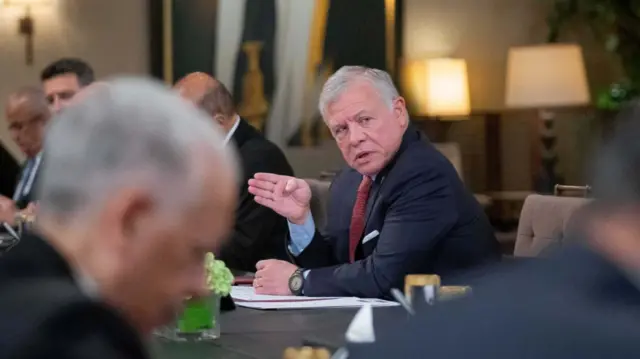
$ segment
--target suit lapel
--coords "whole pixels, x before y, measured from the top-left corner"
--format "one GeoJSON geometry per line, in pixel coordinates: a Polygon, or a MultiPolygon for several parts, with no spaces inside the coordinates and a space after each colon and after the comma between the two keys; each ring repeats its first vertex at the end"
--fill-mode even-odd
{"type": "MultiPolygon", "coordinates": [[[[384,183],[384,176],[376,177],[376,180],[373,185],[368,199],[367,204],[365,215],[365,223],[364,227],[366,232],[371,216],[380,196],[379,195],[381,191],[382,187],[384,183]]],[[[366,235],[367,233],[362,234],[366,235]]]]}

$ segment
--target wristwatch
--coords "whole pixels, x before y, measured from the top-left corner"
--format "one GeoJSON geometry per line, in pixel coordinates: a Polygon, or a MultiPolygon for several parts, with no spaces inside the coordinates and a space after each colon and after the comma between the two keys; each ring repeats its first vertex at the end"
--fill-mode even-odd
{"type": "Polygon", "coordinates": [[[305,279],[303,273],[304,269],[299,268],[294,271],[294,272],[289,279],[288,284],[290,290],[294,295],[298,296],[302,294],[305,279]]]}

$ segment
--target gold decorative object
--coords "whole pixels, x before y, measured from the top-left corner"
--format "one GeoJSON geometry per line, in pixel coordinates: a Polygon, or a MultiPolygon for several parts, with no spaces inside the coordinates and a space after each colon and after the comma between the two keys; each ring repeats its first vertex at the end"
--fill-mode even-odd
{"type": "Polygon", "coordinates": [[[471,294],[471,287],[467,286],[440,286],[438,293],[438,301],[444,301],[458,298],[466,296],[471,294]]]}
{"type": "Polygon", "coordinates": [[[263,47],[263,43],[258,41],[247,41],[242,45],[242,49],[246,54],[248,62],[248,67],[247,72],[243,75],[242,84],[242,99],[239,108],[239,114],[258,130],[262,131],[264,127],[264,122],[269,108],[269,104],[266,99],[264,91],[264,77],[260,67],[260,53],[263,47]]]}
{"type": "Polygon", "coordinates": [[[388,72],[394,77],[396,76],[396,13],[396,0],[385,0],[385,32],[386,54],[386,63],[388,72]]]}
{"type": "Polygon", "coordinates": [[[404,292],[405,290],[405,295],[410,302],[411,300],[411,292],[412,287],[416,286],[420,287],[429,286],[435,286],[437,290],[441,284],[441,278],[437,275],[427,275],[421,274],[419,275],[407,275],[405,278],[405,285],[404,292]]]}
{"type": "Polygon", "coordinates": [[[441,278],[437,275],[407,275],[405,278],[405,295],[411,303],[411,288],[416,287],[435,286],[438,301],[444,301],[461,297],[471,294],[471,287],[467,286],[441,286],[441,278]]]}
{"type": "Polygon", "coordinates": [[[331,359],[331,353],[327,349],[323,348],[316,348],[308,347],[296,348],[290,347],[285,350],[283,355],[283,359],[331,359]]]}

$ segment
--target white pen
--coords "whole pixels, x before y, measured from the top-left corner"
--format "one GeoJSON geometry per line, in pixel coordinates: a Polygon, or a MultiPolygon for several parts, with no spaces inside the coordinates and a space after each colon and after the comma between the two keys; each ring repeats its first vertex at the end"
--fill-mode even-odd
{"type": "Polygon", "coordinates": [[[395,288],[391,288],[391,293],[394,298],[397,302],[401,304],[409,314],[414,315],[415,313],[411,305],[407,299],[401,291],[395,288]]]}
{"type": "Polygon", "coordinates": [[[10,225],[5,222],[2,223],[2,224],[5,229],[6,229],[8,233],[16,239],[19,240],[20,238],[20,237],[10,225]]]}

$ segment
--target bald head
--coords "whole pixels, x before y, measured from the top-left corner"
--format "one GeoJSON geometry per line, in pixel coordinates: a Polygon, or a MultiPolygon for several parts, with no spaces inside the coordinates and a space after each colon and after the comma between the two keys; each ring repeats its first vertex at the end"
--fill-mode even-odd
{"type": "Polygon", "coordinates": [[[32,157],[38,154],[42,147],[45,127],[50,117],[47,100],[43,91],[38,88],[32,87],[26,87],[18,90],[9,96],[5,108],[5,113],[8,126],[13,141],[17,144],[27,157],[32,157]]]}
{"type": "Polygon", "coordinates": [[[235,121],[236,111],[232,95],[224,85],[209,75],[201,72],[196,72],[188,75],[178,81],[174,87],[180,94],[184,98],[190,101],[207,113],[212,117],[227,131],[232,127],[235,121]]]}

